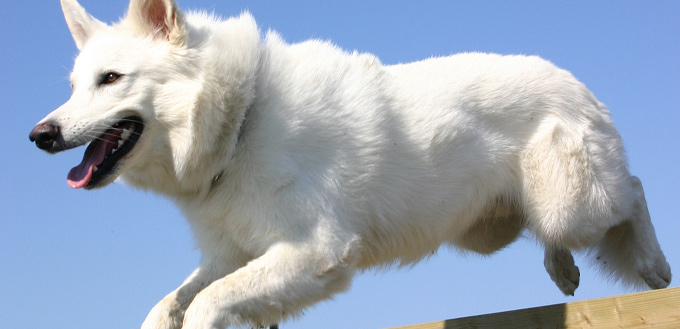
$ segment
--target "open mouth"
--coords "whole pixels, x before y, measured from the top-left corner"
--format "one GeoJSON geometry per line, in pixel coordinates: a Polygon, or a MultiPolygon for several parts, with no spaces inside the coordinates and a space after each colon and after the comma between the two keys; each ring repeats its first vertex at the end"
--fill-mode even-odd
{"type": "Polygon", "coordinates": [[[69,186],[76,189],[81,188],[91,189],[97,187],[116,171],[119,161],[125,157],[134,147],[142,133],[144,126],[142,119],[137,116],[131,116],[123,119],[115,124],[101,135],[90,142],[84,154],[82,162],[68,172],[67,182],[69,186]]]}

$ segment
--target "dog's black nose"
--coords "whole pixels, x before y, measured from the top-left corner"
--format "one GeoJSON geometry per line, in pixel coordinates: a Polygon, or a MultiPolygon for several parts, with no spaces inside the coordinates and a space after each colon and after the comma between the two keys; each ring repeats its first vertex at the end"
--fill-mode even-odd
{"type": "Polygon", "coordinates": [[[59,132],[59,128],[53,124],[49,123],[44,123],[36,126],[34,128],[29,135],[29,139],[36,144],[39,148],[47,151],[51,150],[54,146],[59,132]]]}

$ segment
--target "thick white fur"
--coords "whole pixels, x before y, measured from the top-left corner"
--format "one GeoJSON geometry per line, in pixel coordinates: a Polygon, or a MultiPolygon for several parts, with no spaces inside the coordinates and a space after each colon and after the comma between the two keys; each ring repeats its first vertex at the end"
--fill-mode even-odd
{"type": "Polygon", "coordinates": [[[245,324],[256,326],[273,324],[348,288],[355,271],[377,265],[413,263],[445,244],[487,254],[512,242],[524,228],[533,233],[546,249],[545,265],[548,273],[565,294],[573,294],[580,278],[570,251],[588,249],[612,277],[661,289],[669,284],[671,273],[651,225],[640,181],[629,174],[621,141],[604,106],[572,75],[537,57],[469,53],[386,67],[370,54],[346,53],[329,43],[316,40],[290,45],[271,31],[262,40],[256,23],[248,13],[224,21],[203,13],[182,14],[172,0],[131,0],[129,15],[113,27],[94,20],[73,0],[61,0],[68,24],[81,52],[72,71],[73,94],[70,100],[43,120],[57,124],[66,142],[80,143],[127,114],[139,114],[146,124],[140,142],[118,170],[128,184],[172,197],[187,216],[203,256],[200,265],[183,284],[153,308],[142,328],[220,328],[245,324]],[[111,69],[125,75],[117,83],[97,88],[95,76],[111,69]]]}

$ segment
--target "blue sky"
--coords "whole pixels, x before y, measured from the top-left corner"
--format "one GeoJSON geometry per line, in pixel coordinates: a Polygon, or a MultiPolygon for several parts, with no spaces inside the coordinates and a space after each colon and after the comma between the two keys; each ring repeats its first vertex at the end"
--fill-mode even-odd
{"type": "MultiPolygon", "coordinates": [[[[118,184],[92,192],[70,190],[66,184],[66,172],[81,161],[82,149],[50,156],[28,142],[28,133],[37,121],[67,100],[70,94],[68,76],[76,51],[57,0],[43,1],[4,1],[0,24],[1,56],[0,93],[0,117],[7,125],[0,129],[0,277],[0,328],[139,328],[149,309],[184,280],[200,259],[188,227],[178,209],[168,200],[118,184]]],[[[274,28],[290,43],[316,37],[333,41],[344,49],[375,53],[387,65],[461,52],[473,51],[539,55],[568,70],[589,87],[610,109],[627,148],[632,173],[641,177],[659,240],[673,269],[680,272],[680,230],[677,207],[680,197],[680,58],[680,2],[676,1],[336,1],[262,1],[178,0],[181,9],[206,9],[227,17],[250,9],[263,31],[274,28]]],[[[467,256],[445,249],[411,269],[371,271],[357,276],[350,291],[306,311],[301,319],[283,324],[282,328],[380,328],[621,294],[631,291],[604,279],[580,256],[576,260],[581,269],[581,284],[574,297],[563,297],[542,268],[542,250],[529,237],[490,257],[467,256]]],[[[85,9],[104,22],[116,21],[127,9],[127,0],[80,0],[85,9]]],[[[680,280],[676,278],[670,286],[677,287],[680,280]]]]}

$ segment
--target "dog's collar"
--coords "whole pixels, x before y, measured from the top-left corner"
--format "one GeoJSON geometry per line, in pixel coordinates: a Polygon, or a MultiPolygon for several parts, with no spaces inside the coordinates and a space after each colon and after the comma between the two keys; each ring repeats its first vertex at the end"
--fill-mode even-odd
{"type": "Polygon", "coordinates": [[[236,148],[241,140],[242,135],[249,117],[249,115],[252,110],[253,104],[250,104],[246,109],[244,113],[243,118],[239,126],[236,141],[236,148]]]}
{"type": "MultiPolygon", "coordinates": [[[[251,105],[247,107],[240,125],[239,124],[239,129],[236,138],[236,142],[234,147],[234,151],[232,153],[232,157],[235,152],[241,141],[241,138],[243,134],[243,131],[249,117],[249,114],[253,105],[251,103],[251,105]]],[[[217,184],[224,173],[225,169],[221,169],[213,178],[211,184],[211,189],[217,184]]]]}
{"type": "Polygon", "coordinates": [[[220,179],[222,176],[224,172],[224,169],[223,169],[214,176],[211,185],[211,187],[215,185],[220,179]]]}

